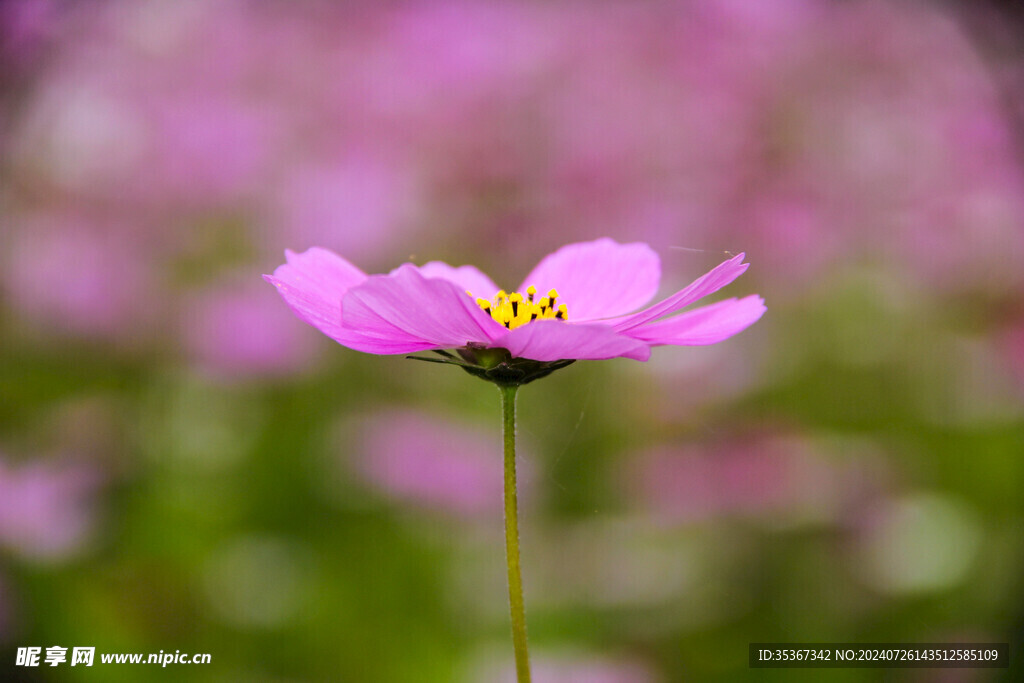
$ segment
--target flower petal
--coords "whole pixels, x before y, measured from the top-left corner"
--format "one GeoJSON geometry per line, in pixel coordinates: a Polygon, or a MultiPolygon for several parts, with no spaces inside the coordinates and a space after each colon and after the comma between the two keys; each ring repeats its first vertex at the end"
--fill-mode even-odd
{"type": "Polygon", "coordinates": [[[741,263],[746,254],[742,253],[720,264],[681,290],[651,307],[609,322],[616,331],[626,331],[674,312],[726,286],[745,272],[749,264],[741,263]]]}
{"type": "Polygon", "coordinates": [[[455,267],[440,261],[431,261],[418,268],[423,277],[444,279],[456,284],[463,290],[468,290],[476,297],[491,299],[499,291],[499,287],[485,274],[474,266],[466,265],[455,267]]]}
{"type": "Polygon", "coordinates": [[[745,329],[762,317],[766,309],[763,299],[757,295],[751,295],[742,299],[730,299],[688,311],[667,319],[630,329],[628,335],[654,345],[706,345],[722,341],[745,329]]]}
{"type": "Polygon", "coordinates": [[[413,337],[383,339],[368,338],[352,330],[345,329],[341,323],[341,300],[350,288],[363,282],[367,277],[360,269],[336,254],[326,249],[315,247],[298,254],[286,249],[287,263],[278,267],[272,276],[264,274],[264,279],[275,286],[297,317],[316,328],[339,343],[355,350],[371,353],[409,353],[432,347],[413,337]]]}
{"type": "Polygon", "coordinates": [[[382,340],[414,338],[429,344],[428,348],[460,347],[472,342],[488,344],[504,332],[504,328],[476,305],[460,286],[447,280],[424,277],[413,264],[405,264],[389,275],[371,276],[361,284],[349,290],[342,303],[342,322],[345,329],[382,340]]]}
{"type": "Polygon", "coordinates": [[[617,333],[608,326],[600,323],[577,324],[554,320],[538,320],[509,331],[490,346],[507,348],[513,356],[542,361],[553,361],[565,359],[596,360],[624,357],[645,361],[650,357],[649,346],[642,341],[617,333]]]}
{"type": "Polygon", "coordinates": [[[618,316],[634,310],[645,304],[656,294],[660,279],[660,260],[656,253],[644,243],[620,244],[609,238],[602,238],[591,242],[569,244],[546,256],[524,280],[518,291],[522,292],[530,285],[536,286],[541,296],[552,288],[558,290],[560,303],[566,303],[571,321],[583,321],[618,316]]]}

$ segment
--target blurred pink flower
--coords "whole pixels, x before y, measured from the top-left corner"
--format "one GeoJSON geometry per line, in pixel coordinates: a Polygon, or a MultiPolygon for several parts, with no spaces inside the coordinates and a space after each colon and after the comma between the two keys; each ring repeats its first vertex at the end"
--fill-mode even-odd
{"type": "Polygon", "coordinates": [[[8,253],[3,256],[6,263],[2,273],[2,284],[10,293],[10,301],[24,316],[60,331],[92,335],[108,335],[124,331],[129,322],[137,332],[148,287],[146,260],[127,240],[117,238],[105,225],[92,222],[82,217],[34,216],[17,222],[8,253]]]}
{"type": "MultiPolygon", "coordinates": [[[[553,656],[538,655],[533,663],[534,680],[545,683],[654,683],[661,680],[647,665],[634,661],[617,659],[597,654],[591,656],[577,655],[553,656]]],[[[477,680],[484,682],[514,683],[516,679],[515,670],[510,666],[500,672],[484,671],[477,680]]]]}
{"type": "Polygon", "coordinates": [[[705,448],[691,447],[658,449],[629,464],[629,470],[623,478],[637,500],[655,515],[667,521],[699,521],[720,516],[733,515],[757,517],[766,514],[820,517],[837,512],[838,474],[821,459],[801,439],[781,437],[759,437],[705,448]]]}
{"type": "Polygon", "coordinates": [[[146,118],[153,128],[148,153],[140,162],[159,174],[160,187],[155,189],[164,196],[193,204],[227,204],[249,199],[253,189],[262,185],[272,163],[271,153],[278,144],[280,121],[276,120],[271,107],[257,102],[234,101],[208,93],[198,96],[196,92],[166,94],[155,93],[146,104],[150,108],[146,118]]]}
{"type": "Polygon", "coordinates": [[[43,43],[53,35],[58,12],[57,3],[52,0],[8,0],[0,5],[0,56],[6,60],[5,68],[10,65],[23,66],[37,56],[43,43]]]}
{"type": "Polygon", "coordinates": [[[264,288],[240,283],[228,283],[223,285],[207,288],[197,293],[188,301],[181,325],[186,347],[198,364],[212,374],[228,377],[293,372],[311,359],[315,347],[313,336],[289,323],[289,317],[272,294],[264,288]]]}
{"type": "Polygon", "coordinates": [[[300,244],[319,244],[359,257],[373,257],[408,231],[415,202],[414,180],[395,164],[384,160],[353,155],[350,159],[316,165],[299,166],[289,171],[281,182],[278,192],[275,229],[300,244]]]}
{"type": "MultiPolygon", "coordinates": [[[[445,510],[471,519],[478,515],[500,516],[502,512],[503,477],[501,444],[494,434],[422,413],[394,411],[372,415],[361,423],[359,450],[353,466],[371,484],[399,500],[425,507],[445,510]]],[[[522,491],[529,498],[531,465],[527,457],[519,462],[522,491]]]]}
{"type": "Polygon", "coordinates": [[[827,265],[836,261],[842,254],[844,236],[827,223],[822,209],[814,199],[787,196],[785,192],[774,192],[769,188],[760,196],[750,196],[746,204],[747,213],[739,218],[743,226],[740,236],[752,244],[752,248],[765,262],[765,269],[773,274],[777,284],[791,284],[790,294],[806,292],[806,283],[816,277],[827,265]]]}
{"type": "Polygon", "coordinates": [[[0,544],[25,557],[42,560],[59,560],[74,554],[89,540],[94,523],[93,494],[99,482],[98,473],[87,465],[72,462],[36,461],[14,464],[0,457],[0,544]]]}
{"type": "Polygon", "coordinates": [[[730,283],[748,269],[741,254],[728,260],[673,295],[631,315],[655,295],[660,281],[660,259],[643,243],[621,244],[605,238],[591,242],[566,245],[543,259],[524,280],[518,291],[506,296],[488,276],[472,266],[453,267],[435,260],[421,267],[406,263],[387,275],[369,277],[347,261],[327,250],[315,248],[300,254],[287,252],[288,262],[264,278],[276,287],[296,315],[343,345],[366,353],[391,354],[468,346],[507,349],[513,357],[538,360],[631,358],[646,361],[653,345],[708,345],[727,339],[757,321],[765,311],[763,300],[756,295],[714,303],[659,321],[730,283]],[[540,284],[540,304],[534,304],[530,287],[540,284]],[[497,291],[493,305],[484,299],[497,291]],[[543,294],[548,289],[558,305],[543,294]]]}

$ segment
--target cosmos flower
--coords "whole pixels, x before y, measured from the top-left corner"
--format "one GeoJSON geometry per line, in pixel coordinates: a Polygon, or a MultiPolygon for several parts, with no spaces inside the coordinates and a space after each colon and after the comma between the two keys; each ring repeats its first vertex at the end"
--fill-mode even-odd
{"type": "Polygon", "coordinates": [[[731,299],[681,312],[685,307],[731,283],[748,268],[741,254],[730,258],[676,293],[644,309],[660,287],[660,259],[646,243],[620,244],[606,237],[594,241],[566,245],[542,259],[514,292],[503,291],[485,274],[471,265],[456,267],[436,261],[420,266],[407,263],[385,275],[369,275],[325,248],[312,248],[300,254],[286,251],[287,263],[265,276],[299,317],[343,345],[356,350],[378,354],[402,354],[431,350],[442,358],[419,358],[460,366],[469,373],[496,384],[501,396],[504,455],[504,513],[510,613],[517,681],[529,683],[530,671],[520,562],[516,465],[515,406],[517,388],[580,359],[632,358],[646,362],[654,345],[710,345],[740,332],[764,315],[765,304],[759,295],[731,299]]]}
{"type": "Polygon", "coordinates": [[[566,245],[544,258],[512,293],[500,289],[487,275],[471,265],[453,267],[437,260],[421,266],[406,263],[385,275],[367,275],[346,260],[325,249],[314,247],[300,254],[286,252],[288,262],[264,278],[276,287],[297,316],[346,347],[374,354],[403,354],[428,350],[458,349],[465,360],[488,349],[508,350],[505,360],[525,359],[545,363],[582,359],[593,360],[623,357],[647,361],[652,346],[713,344],[733,336],[759,319],[766,309],[760,295],[730,299],[678,313],[681,309],[731,283],[748,268],[741,254],[730,258],[679,291],[653,305],[641,308],[654,297],[660,282],[660,261],[656,253],[644,243],[620,244],[606,237],[594,241],[566,245]]]}

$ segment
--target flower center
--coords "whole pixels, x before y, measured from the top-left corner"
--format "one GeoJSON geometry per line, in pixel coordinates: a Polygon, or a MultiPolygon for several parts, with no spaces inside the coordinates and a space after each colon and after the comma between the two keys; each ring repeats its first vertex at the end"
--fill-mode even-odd
{"type": "MultiPolygon", "coordinates": [[[[510,330],[538,319],[550,319],[567,320],[568,316],[567,305],[557,305],[558,292],[552,288],[546,296],[535,301],[536,287],[532,286],[527,287],[525,298],[519,291],[508,294],[503,290],[498,291],[492,300],[476,297],[476,303],[495,320],[510,330]]],[[[467,294],[474,295],[467,290],[467,294]]]]}

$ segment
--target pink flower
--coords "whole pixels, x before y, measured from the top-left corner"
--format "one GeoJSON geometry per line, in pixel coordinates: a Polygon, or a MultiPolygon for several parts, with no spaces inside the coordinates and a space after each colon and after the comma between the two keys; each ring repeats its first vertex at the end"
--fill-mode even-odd
{"type": "MultiPolygon", "coordinates": [[[[598,654],[566,652],[539,656],[533,673],[536,680],[552,683],[652,683],[659,679],[648,666],[640,661],[614,658],[598,654]]],[[[509,665],[501,667],[492,663],[489,667],[482,667],[477,680],[484,681],[514,682],[516,678],[514,668],[509,665]]]]}
{"type": "Polygon", "coordinates": [[[830,461],[807,440],[795,435],[766,434],[726,441],[708,449],[697,446],[663,447],[649,452],[631,464],[620,479],[639,503],[657,519],[665,523],[701,521],[730,516],[777,520],[830,519],[860,492],[860,471],[844,468],[830,461]]]}
{"type": "Polygon", "coordinates": [[[99,473],[87,465],[71,462],[31,461],[21,465],[13,464],[0,456],[0,545],[10,548],[20,555],[42,561],[63,559],[82,549],[90,540],[95,522],[93,495],[99,484],[99,473]]]}
{"type": "Polygon", "coordinates": [[[141,328],[146,316],[145,296],[151,285],[146,269],[146,254],[128,239],[118,239],[106,225],[83,216],[35,215],[11,221],[4,228],[11,226],[13,234],[4,255],[7,261],[0,273],[0,286],[9,289],[11,302],[18,306],[25,316],[63,332],[100,336],[112,336],[129,323],[141,328]]]}
{"type": "MultiPolygon", "coordinates": [[[[423,508],[447,511],[466,519],[489,518],[502,515],[503,476],[501,462],[501,445],[491,434],[441,417],[416,412],[395,410],[359,418],[360,444],[352,463],[356,471],[371,485],[394,498],[423,508]]],[[[531,461],[528,457],[519,461],[520,495],[529,490],[531,461]]]]}
{"type": "Polygon", "coordinates": [[[307,330],[284,324],[288,316],[271,293],[254,281],[250,283],[228,281],[200,292],[186,303],[181,323],[185,346],[204,372],[226,379],[240,379],[257,374],[274,374],[298,370],[312,358],[312,339],[306,336],[307,330]],[[247,330],[246,334],[237,334],[240,329],[247,330]]]}
{"type": "Polygon", "coordinates": [[[566,245],[543,259],[524,280],[518,291],[506,293],[481,271],[467,264],[456,268],[437,260],[421,266],[406,263],[385,275],[368,275],[338,255],[318,247],[299,254],[286,252],[287,262],[264,279],[275,285],[295,314],[344,346],[367,353],[396,354],[458,347],[466,360],[474,359],[474,352],[486,349],[505,349],[512,358],[546,362],[581,359],[594,360],[624,357],[647,361],[652,345],[708,345],[731,337],[759,319],[765,311],[762,297],[755,295],[718,302],[665,318],[732,282],[747,269],[742,253],[724,262],[668,298],[634,313],[655,295],[660,281],[660,260],[651,248],[643,243],[620,244],[608,238],[566,245]]]}

